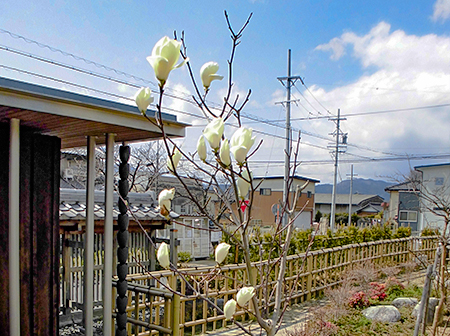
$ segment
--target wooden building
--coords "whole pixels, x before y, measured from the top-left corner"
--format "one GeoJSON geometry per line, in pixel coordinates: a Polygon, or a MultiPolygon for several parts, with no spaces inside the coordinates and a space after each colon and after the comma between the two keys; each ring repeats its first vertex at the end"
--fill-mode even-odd
{"type": "MultiPolygon", "coordinates": [[[[86,199],[86,230],[84,270],[84,303],[86,335],[92,335],[92,309],[94,210],[94,153],[96,144],[106,144],[105,211],[104,227],[105,237],[105,264],[111,266],[105,270],[103,287],[105,291],[104,310],[111,311],[111,293],[113,235],[113,142],[141,141],[161,137],[159,129],[141,116],[136,107],[4,78],[0,78],[0,204],[0,323],[3,335],[58,335],[59,297],[59,279],[60,257],[59,234],[60,230],[59,215],[60,149],[87,146],[88,156],[88,169],[86,199]]],[[[184,136],[185,124],[178,123],[174,115],[164,114],[165,132],[170,136],[177,137],[184,136]]],[[[104,335],[112,334],[111,318],[104,318],[104,335]]]]}

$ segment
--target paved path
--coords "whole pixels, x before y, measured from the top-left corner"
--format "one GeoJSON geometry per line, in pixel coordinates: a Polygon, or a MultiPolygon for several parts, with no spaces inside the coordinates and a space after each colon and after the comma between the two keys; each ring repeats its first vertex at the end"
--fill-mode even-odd
{"type": "MultiPolygon", "coordinates": [[[[284,316],[282,325],[278,333],[279,335],[283,335],[286,330],[297,328],[302,328],[304,324],[307,320],[311,313],[311,309],[320,306],[324,306],[328,302],[325,298],[320,300],[313,300],[307,301],[301,304],[295,304],[288,308],[284,316]]],[[[211,332],[207,332],[207,334],[217,336],[230,336],[247,335],[239,328],[234,324],[227,327],[211,332]]],[[[259,332],[259,327],[256,322],[252,322],[254,324],[246,323],[243,325],[247,327],[251,324],[252,329],[258,336],[259,332]]]]}
{"type": "MultiPolygon", "coordinates": [[[[296,328],[302,328],[309,317],[313,308],[326,305],[328,301],[325,297],[324,299],[307,301],[300,304],[295,304],[288,308],[285,314],[282,325],[278,333],[281,336],[285,335],[285,331],[296,328]]],[[[247,335],[239,328],[234,324],[227,327],[215,331],[207,332],[207,334],[217,336],[230,336],[247,335]]],[[[401,281],[406,284],[408,280],[412,283],[415,283],[422,287],[424,279],[424,270],[421,270],[414,273],[408,277],[400,277],[401,281]]],[[[259,331],[257,323],[253,322],[252,328],[255,332],[255,334],[260,334],[255,330],[259,331]]],[[[248,323],[243,324],[247,327],[251,324],[248,323]]]]}

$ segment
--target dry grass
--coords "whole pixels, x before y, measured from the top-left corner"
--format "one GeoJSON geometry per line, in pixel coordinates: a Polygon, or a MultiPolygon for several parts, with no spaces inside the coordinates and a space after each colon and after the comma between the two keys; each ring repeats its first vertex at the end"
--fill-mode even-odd
{"type": "Polygon", "coordinates": [[[336,288],[330,289],[325,290],[325,295],[329,301],[329,304],[322,311],[328,320],[337,320],[342,316],[348,313],[349,307],[348,303],[355,290],[349,281],[344,281],[342,285],[336,288]]]}
{"type": "Polygon", "coordinates": [[[347,272],[346,277],[349,283],[358,288],[358,290],[366,290],[370,287],[369,283],[375,281],[379,276],[379,272],[373,263],[368,263],[364,264],[360,264],[356,266],[351,270],[347,272]]]}
{"type": "Polygon", "coordinates": [[[394,277],[400,273],[401,272],[401,268],[398,266],[385,266],[380,269],[380,273],[388,278],[390,278],[394,277]]]}

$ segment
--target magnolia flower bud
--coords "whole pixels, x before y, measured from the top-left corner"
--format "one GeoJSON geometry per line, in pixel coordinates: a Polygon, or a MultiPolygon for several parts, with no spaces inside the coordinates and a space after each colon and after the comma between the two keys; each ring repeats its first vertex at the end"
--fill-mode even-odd
{"type": "Polygon", "coordinates": [[[250,181],[250,177],[247,170],[244,170],[242,173],[242,177],[239,177],[237,181],[238,195],[240,199],[244,199],[248,193],[250,187],[250,183],[246,181],[250,181]]]}
{"type": "Polygon", "coordinates": [[[227,301],[224,306],[224,314],[226,318],[226,320],[230,320],[233,316],[236,310],[236,301],[233,299],[231,299],[227,301]]]}
{"type": "Polygon", "coordinates": [[[218,75],[215,73],[218,71],[219,67],[218,63],[214,62],[207,62],[201,67],[200,74],[203,85],[206,91],[208,89],[211,84],[212,80],[222,80],[224,76],[218,75]]]}
{"type": "Polygon", "coordinates": [[[219,148],[220,142],[221,139],[224,131],[224,122],[222,118],[214,118],[205,128],[203,131],[203,134],[208,141],[212,149],[216,150],[219,148]]]}
{"type": "Polygon", "coordinates": [[[221,142],[221,144],[219,154],[220,160],[226,167],[230,166],[231,162],[230,154],[230,150],[229,141],[226,139],[221,142]]]}
{"type": "Polygon", "coordinates": [[[254,144],[256,136],[252,138],[252,129],[248,128],[240,127],[233,135],[231,139],[231,144],[230,142],[231,147],[230,149],[234,157],[237,162],[242,164],[246,159],[248,152],[254,144]]]}
{"type": "Polygon", "coordinates": [[[215,250],[215,261],[219,264],[223,262],[226,258],[229,250],[231,246],[228,244],[223,242],[223,243],[218,244],[215,250]]]}
{"type": "Polygon", "coordinates": [[[182,156],[178,148],[175,148],[174,152],[172,156],[172,160],[171,161],[170,158],[167,160],[167,167],[169,171],[173,173],[174,171],[174,167],[176,168],[177,167],[181,157],[182,156]],[[172,166],[172,161],[174,166],[172,166]]]}
{"type": "Polygon", "coordinates": [[[202,161],[205,161],[207,157],[207,151],[204,137],[205,136],[201,135],[197,143],[197,153],[199,157],[202,161]]]}
{"type": "Polygon", "coordinates": [[[158,249],[157,254],[157,258],[159,262],[162,267],[167,269],[170,265],[169,254],[169,249],[168,244],[167,244],[164,242],[162,242],[158,249]]]}
{"type": "Polygon", "coordinates": [[[165,36],[158,41],[153,48],[151,56],[147,57],[147,60],[153,68],[155,73],[156,78],[159,80],[161,88],[164,86],[168,78],[169,74],[173,69],[178,68],[185,64],[189,59],[185,59],[184,61],[177,65],[176,64],[180,56],[181,42],[168,38],[170,37],[165,36]]]}
{"type": "Polygon", "coordinates": [[[242,307],[246,305],[255,294],[254,288],[252,287],[242,287],[237,294],[236,299],[238,304],[242,307]]]}
{"type": "Polygon", "coordinates": [[[152,97],[150,88],[146,87],[142,87],[137,93],[135,97],[135,101],[138,108],[141,113],[145,115],[146,112],[148,107],[154,100],[154,98],[152,97]]]}
{"type": "Polygon", "coordinates": [[[165,189],[161,191],[158,197],[158,201],[160,213],[165,216],[166,216],[170,213],[171,207],[171,200],[173,200],[175,192],[175,188],[173,188],[169,190],[165,189]]]}

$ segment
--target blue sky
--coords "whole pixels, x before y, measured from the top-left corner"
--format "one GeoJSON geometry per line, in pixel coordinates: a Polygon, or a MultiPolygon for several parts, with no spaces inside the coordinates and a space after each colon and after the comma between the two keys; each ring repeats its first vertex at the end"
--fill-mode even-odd
{"type": "MultiPolygon", "coordinates": [[[[237,50],[234,77],[236,91],[242,96],[251,88],[252,96],[245,112],[260,118],[275,120],[284,119],[283,106],[274,103],[285,99],[285,91],[276,78],[287,74],[287,49],[292,49],[292,73],[303,77],[310,91],[298,82],[293,91],[293,99],[300,99],[300,105],[292,107],[292,118],[314,117],[327,114],[324,107],[334,114],[339,107],[344,115],[348,114],[450,104],[450,0],[424,1],[381,1],[373,2],[351,1],[135,1],[1,1],[1,29],[127,73],[155,82],[152,69],[145,59],[150,54],[154,44],[164,35],[173,36],[173,32],[185,31],[189,57],[197,77],[201,64],[213,60],[221,65],[220,74],[227,76],[226,62],[229,56],[231,43],[223,13],[226,9],[235,28],[239,28],[252,11],[253,16],[237,50]]],[[[450,106],[434,108],[348,117],[342,124],[343,131],[348,132],[350,145],[339,169],[340,179],[345,179],[350,170],[351,160],[355,160],[355,172],[362,178],[382,178],[407,173],[410,166],[449,161],[449,157],[443,160],[360,162],[361,159],[450,153],[450,106]]],[[[334,124],[326,119],[293,121],[293,127],[317,136],[303,134],[300,158],[305,161],[297,173],[327,182],[332,180],[333,167],[325,138],[334,130],[334,124]],[[329,163],[312,165],[311,160],[325,160],[329,163]]],[[[0,49],[0,65],[33,72],[128,97],[133,96],[135,89],[44,64],[0,49]]],[[[0,45],[143,85],[132,79],[11,36],[3,32],[0,36],[0,45]]],[[[254,165],[255,175],[282,174],[282,166],[278,163],[264,164],[260,162],[283,160],[284,140],[257,133],[264,143],[254,165]]],[[[88,90],[0,68],[0,75],[110,99],[118,99],[88,90]]],[[[186,68],[171,72],[168,85],[178,95],[191,95],[193,91],[186,68]]],[[[179,113],[179,118],[194,125],[188,132],[189,138],[198,138],[204,121],[179,113]]],[[[225,80],[213,83],[209,99],[219,104],[227,85],[225,80]]],[[[284,133],[283,129],[245,120],[249,127],[281,137],[284,133]]],[[[177,110],[199,113],[195,106],[179,100],[166,99],[167,106],[177,110]]],[[[182,147],[194,152],[194,141],[184,141],[182,147]]],[[[230,137],[234,129],[228,128],[225,134],[230,137]]]]}

